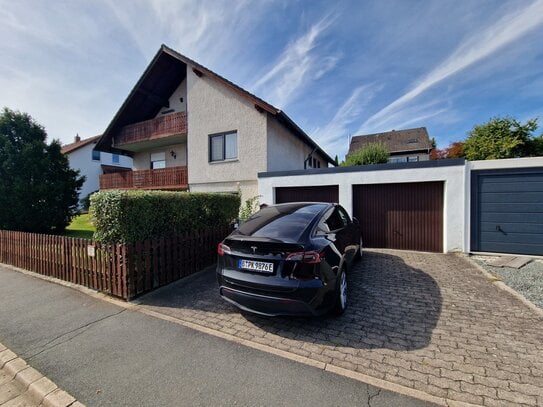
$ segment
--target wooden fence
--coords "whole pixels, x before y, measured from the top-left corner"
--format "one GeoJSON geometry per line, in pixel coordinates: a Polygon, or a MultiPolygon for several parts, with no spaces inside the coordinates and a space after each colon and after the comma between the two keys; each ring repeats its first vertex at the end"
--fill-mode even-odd
{"type": "Polygon", "coordinates": [[[90,240],[51,235],[47,235],[10,231],[0,231],[0,262],[66,281],[85,286],[127,300],[196,272],[216,261],[216,245],[232,230],[226,226],[172,237],[133,243],[108,245],[90,240]]]}

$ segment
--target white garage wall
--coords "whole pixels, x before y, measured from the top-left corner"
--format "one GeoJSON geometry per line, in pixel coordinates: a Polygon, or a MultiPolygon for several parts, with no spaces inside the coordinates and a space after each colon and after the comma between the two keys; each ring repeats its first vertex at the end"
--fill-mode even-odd
{"type": "Polygon", "coordinates": [[[455,165],[445,165],[444,161],[436,165],[419,163],[391,165],[387,164],[391,169],[368,170],[361,167],[359,171],[352,168],[343,168],[305,171],[304,173],[294,172],[291,176],[287,173],[278,173],[274,177],[273,173],[259,174],[259,193],[262,197],[261,202],[270,203],[275,203],[275,188],[282,187],[329,185],[339,185],[339,203],[352,215],[352,186],[360,184],[379,184],[440,181],[444,182],[444,252],[467,251],[469,233],[465,233],[466,229],[466,215],[470,209],[466,205],[465,193],[466,189],[466,166],[455,160],[455,165]]]}

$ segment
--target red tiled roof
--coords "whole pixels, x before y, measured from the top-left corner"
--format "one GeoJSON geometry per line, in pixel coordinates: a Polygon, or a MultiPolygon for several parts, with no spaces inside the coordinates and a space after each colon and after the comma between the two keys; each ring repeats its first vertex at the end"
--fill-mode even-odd
{"type": "Polygon", "coordinates": [[[97,142],[101,135],[97,135],[99,136],[96,136],[80,140],[80,141],[69,144],[62,146],[61,151],[64,154],[68,154],[74,151],[91,143],[96,142],[97,142]]]}

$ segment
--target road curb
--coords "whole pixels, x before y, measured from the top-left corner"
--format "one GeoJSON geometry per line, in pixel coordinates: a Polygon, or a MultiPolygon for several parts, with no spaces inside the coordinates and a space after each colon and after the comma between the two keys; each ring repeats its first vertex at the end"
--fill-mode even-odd
{"type": "Polygon", "coordinates": [[[537,306],[517,291],[510,287],[491,273],[485,269],[469,256],[467,255],[459,255],[462,257],[467,259],[479,271],[488,279],[490,283],[494,285],[500,289],[507,292],[513,296],[518,300],[537,314],[538,316],[543,318],[543,310],[537,306]]]}
{"type": "Polygon", "coordinates": [[[0,342],[0,349],[4,349],[0,353],[0,368],[10,375],[24,394],[28,395],[29,398],[38,405],[45,407],[84,407],[84,405],[78,402],[75,398],[59,388],[56,384],[31,367],[21,358],[2,344],[0,342]]]}

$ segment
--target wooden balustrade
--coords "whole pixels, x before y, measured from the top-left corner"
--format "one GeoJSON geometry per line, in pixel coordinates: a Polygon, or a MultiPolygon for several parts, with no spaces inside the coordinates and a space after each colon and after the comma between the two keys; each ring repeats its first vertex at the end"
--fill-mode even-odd
{"type": "Polygon", "coordinates": [[[100,190],[113,189],[171,189],[182,190],[188,188],[188,172],[186,166],[178,166],[159,169],[155,169],[143,170],[120,172],[104,174],[100,176],[100,190]]]}
{"type": "Polygon", "coordinates": [[[187,133],[187,119],[186,112],[178,112],[169,114],[152,119],[124,126],[119,133],[114,136],[114,145],[118,146],[156,139],[172,135],[187,133]]]}

